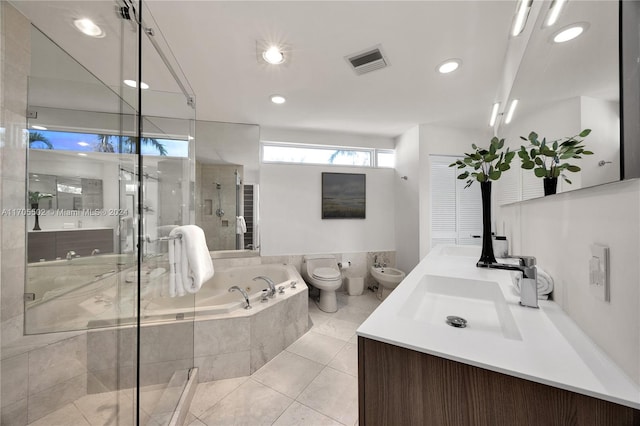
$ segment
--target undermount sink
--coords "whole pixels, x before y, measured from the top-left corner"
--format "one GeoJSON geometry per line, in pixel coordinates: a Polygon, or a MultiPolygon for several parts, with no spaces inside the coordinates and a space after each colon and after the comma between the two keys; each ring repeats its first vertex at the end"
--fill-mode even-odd
{"type": "Polygon", "coordinates": [[[497,282],[466,279],[431,275],[425,275],[413,291],[401,309],[400,316],[409,317],[414,320],[427,323],[431,326],[449,328],[447,317],[454,316],[464,318],[466,325],[465,329],[455,330],[450,330],[462,333],[480,333],[515,340],[523,340],[506,301],[497,282]]]}
{"type": "Polygon", "coordinates": [[[381,285],[387,288],[395,288],[405,277],[405,273],[402,271],[394,268],[388,267],[371,267],[371,273],[374,279],[381,285]]]}

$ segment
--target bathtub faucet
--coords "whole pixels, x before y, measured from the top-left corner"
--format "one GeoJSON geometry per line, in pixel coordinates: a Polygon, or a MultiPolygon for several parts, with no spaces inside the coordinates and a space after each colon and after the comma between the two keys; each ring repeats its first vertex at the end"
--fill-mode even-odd
{"type": "Polygon", "coordinates": [[[268,284],[269,288],[269,297],[271,298],[275,297],[276,291],[275,283],[268,277],[264,276],[258,276],[253,278],[254,281],[261,279],[265,281],[268,284]]]}
{"type": "Polygon", "coordinates": [[[241,293],[245,300],[246,304],[247,305],[243,308],[246,309],[250,309],[252,308],[250,304],[248,296],[245,290],[237,286],[233,286],[228,289],[229,292],[238,291],[241,293]]]}

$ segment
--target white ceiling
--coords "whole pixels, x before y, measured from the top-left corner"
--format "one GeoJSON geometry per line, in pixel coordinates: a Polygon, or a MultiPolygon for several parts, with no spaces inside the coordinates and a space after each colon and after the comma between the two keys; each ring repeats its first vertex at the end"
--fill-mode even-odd
{"type": "MultiPolygon", "coordinates": [[[[197,96],[197,119],[258,124],[264,126],[395,136],[420,123],[428,123],[486,129],[490,109],[499,92],[515,1],[287,1],[281,2],[259,1],[167,1],[151,0],[146,2],[153,16],[144,18],[148,22],[157,22],[157,39],[166,42],[197,96]],[[360,76],[355,74],[343,57],[380,44],[390,62],[390,67],[360,76]],[[278,67],[259,62],[256,53],[256,41],[285,42],[293,50],[289,61],[278,67]],[[447,58],[460,58],[464,62],[460,70],[448,75],[436,74],[435,67],[447,58]],[[284,105],[274,105],[268,99],[275,92],[288,98],[284,105]]],[[[135,39],[124,21],[117,19],[112,1],[16,1],[14,4],[40,28],[101,80],[110,85],[118,86],[124,75],[135,71],[135,39]],[[104,39],[92,39],[79,34],[71,25],[72,18],[89,16],[108,30],[104,39]],[[120,51],[123,47],[126,54],[120,59],[120,51]]],[[[179,91],[152,48],[145,41],[143,77],[155,90],[174,92],[179,91]]],[[[605,43],[584,44],[573,53],[582,59],[574,61],[584,78],[570,80],[598,85],[605,84],[592,73],[583,73],[587,52],[596,58],[610,46],[605,43]]],[[[602,13],[597,7],[583,8],[580,4],[616,3],[571,0],[567,9],[581,10],[580,20],[597,20],[602,13]]],[[[154,115],[170,115],[175,97],[157,99],[149,95],[142,108],[155,107],[154,115]]],[[[601,25],[591,25],[592,42],[602,36],[601,25]]],[[[571,56],[571,44],[567,44],[554,58],[571,56]]],[[[556,95],[563,89],[561,85],[553,85],[556,95]]],[[[526,67],[535,71],[536,59],[526,67]]],[[[567,13],[562,23],[575,18],[567,13]]],[[[541,93],[537,87],[531,87],[532,92],[541,93]]],[[[594,94],[601,88],[588,89],[594,94]]]]}
{"type": "Polygon", "coordinates": [[[400,1],[366,2],[317,1],[279,2],[150,1],[148,6],[197,94],[197,115],[200,119],[252,123],[266,126],[317,129],[395,136],[420,123],[451,122],[467,127],[483,126],[499,82],[515,1],[400,1]],[[344,57],[380,44],[392,66],[361,76],[355,74],[344,57]],[[264,40],[289,44],[292,50],[290,61],[282,66],[271,66],[257,61],[256,42],[264,40]],[[451,75],[436,74],[435,67],[448,58],[461,58],[463,67],[451,75]],[[268,97],[276,92],[288,98],[284,105],[273,105],[268,97]]]}

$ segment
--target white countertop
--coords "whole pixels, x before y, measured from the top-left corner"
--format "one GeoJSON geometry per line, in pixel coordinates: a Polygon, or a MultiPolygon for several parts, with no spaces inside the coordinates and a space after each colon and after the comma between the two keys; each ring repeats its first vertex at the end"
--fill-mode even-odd
{"type": "MultiPolygon", "coordinates": [[[[602,399],[635,408],[640,410],[640,387],[595,344],[555,302],[539,300],[540,309],[527,308],[519,305],[519,297],[515,292],[509,271],[480,268],[475,267],[480,251],[479,246],[475,256],[450,256],[444,255],[450,246],[439,246],[432,250],[357,330],[357,335],[421,352],[602,399]],[[416,291],[425,275],[431,275],[496,282],[500,289],[518,329],[520,339],[512,339],[497,335],[484,334],[465,328],[454,328],[445,324],[445,318],[440,322],[428,322],[406,314],[407,307],[416,297],[416,291]]],[[[451,312],[464,318],[464,312],[451,312]]],[[[474,248],[462,248],[473,253],[474,248]]]]}
{"type": "Polygon", "coordinates": [[[78,231],[101,230],[112,230],[115,228],[111,227],[86,227],[80,228],[74,227],[76,228],[65,228],[47,229],[43,229],[38,231],[30,230],[27,232],[32,233],[42,233],[50,232],[73,231],[78,231]]]}

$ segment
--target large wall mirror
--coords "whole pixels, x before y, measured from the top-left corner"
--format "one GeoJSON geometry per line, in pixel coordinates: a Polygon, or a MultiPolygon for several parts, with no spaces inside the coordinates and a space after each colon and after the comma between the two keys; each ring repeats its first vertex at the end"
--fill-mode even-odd
{"type": "MultiPolygon", "coordinates": [[[[591,134],[584,138],[585,147],[594,155],[583,155],[581,159],[567,161],[580,167],[580,172],[565,171],[558,181],[558,194],[620,180],[621,174],[619,55],[619,3],[615,1],[571,1],[566,3],[555,24],[547,26],[551,2],[546,0],[541,7],[533,22],[534,26],[516,75],[509,97],[509,103],[516,98],[518,103],[511,122],[507,124],[503,115],[497,135],[505,138],[511,147],[530,146],[519,137],[527,137],[532,130],[548,140],[555,140],[579,134],[584,129],[591,129],[591,134]],[[560,44],[553,39],[562,31],[578,24],[584,31],[576,38],[560,44]]],[[[504,204],[544,196],[542,179],[535,176],[534,171],[518,169],[519,173],[512,173],[502,185],[497,202],[504,204]]]]}
{"type": "MultiPolygon", "coordinates": [[[[120,73],[109,68],[89,71],[84,65],[92,61],[72,57],[33,25],[31,33],[31,65],[27,103],[28,107],[29,145],[27,164],[29,203],[40,214],[27,216],[27,272],[25,293],[33,295],[27,306],[27,313],[38,306],[116,272],[132,268],[136,263],[137,230],[140,225],[137,214],[139,189],[142,184],[143,230],[151,243],[144,244],[144,260],[166,254],[167,246],[157,242],[167,228],[194,221],[194,118],[195,113],[175,87],[168,87],[166,91],[146,91],[143,95],[149,106],[142,120],[142,137],[140,142],[143,159],[142,169],[135,153],[138,139],[134,90],[119,83],[120,73]],[[50,282],[51,275],[61,275],[66,279],[50,282]]],[[[161,88],[162,69],[159,65],[149,81],[161,88]]],[[[28,322],[28,331],[37,331],[42,324],[28,322]]]]}
{"type": "Polygon", "coordinates": [[[195,223],[204,230],[209,249],[214,252],[214,256],[235,257],[258,255],[259,248],[259,125],[206,121],[196,121],[197,142],[196,147],[196,212],[195,223]]]}

